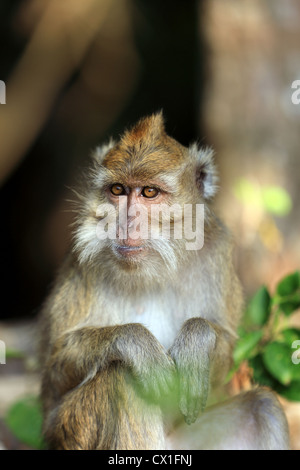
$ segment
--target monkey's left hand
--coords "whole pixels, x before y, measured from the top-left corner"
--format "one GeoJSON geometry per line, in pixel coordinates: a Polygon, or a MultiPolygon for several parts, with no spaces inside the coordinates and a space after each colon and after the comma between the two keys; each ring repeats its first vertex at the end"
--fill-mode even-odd
{"type": "Polygon", "coordinates": [[[191,318],[184,323],[169,352],[175,363],[178,374],[179,396],[179,408],[187,424],[191,424],[195,421],[199,414],[205,407],[208,395],[210,370],[216,342],[216,332],[209,322],[201,318],[191,318]]]}

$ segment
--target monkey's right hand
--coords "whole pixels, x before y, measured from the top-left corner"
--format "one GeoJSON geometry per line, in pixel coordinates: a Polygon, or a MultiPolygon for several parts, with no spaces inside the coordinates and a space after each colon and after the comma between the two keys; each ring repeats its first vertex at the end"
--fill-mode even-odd
{"type": "Polygon", "coordinates": [[[117,326],[118,332],[113,342],[113,349],[118,358],[127,366],[130,368],[133,377],[138,390],[144,395],[146,399],[156,402],[162,398],[168,396],[174,387],[176,372],[176,368],[174,362],[170,356],[159,342],[149,330],[141,324],[136,323],[121,325],[117,326]]]}
{"type": "Polygon", "coordinates": [[[54,346],[48,364],[48,372],[52,385],[61,395],[78,385],[87,378],[91,379],[102,369],[108,367],[110,363],[118,361],[128,369],[138,389],[147,399],[157,401],[164,396],[168,395],[172,391],[176,373],[175,365],[171,357],[149,330],[139,323],[132,323],[121,325],[109,326],[100,328],[89,326],[70,331],[61,336],[54,346]]]}

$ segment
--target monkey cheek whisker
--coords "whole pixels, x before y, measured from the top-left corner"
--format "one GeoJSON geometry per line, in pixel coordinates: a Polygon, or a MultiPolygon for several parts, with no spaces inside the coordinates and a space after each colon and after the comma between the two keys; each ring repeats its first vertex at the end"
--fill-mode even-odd
{"type": "Polygon", "coordinates": [[[177,265],[177,258],[173,247],[170,240],[166,238],[161,237],[159,238],[155,238],[147,240],[146,244],[152,251],[157,253],[163,261],[170,275],[176,271],[177,265]]]}

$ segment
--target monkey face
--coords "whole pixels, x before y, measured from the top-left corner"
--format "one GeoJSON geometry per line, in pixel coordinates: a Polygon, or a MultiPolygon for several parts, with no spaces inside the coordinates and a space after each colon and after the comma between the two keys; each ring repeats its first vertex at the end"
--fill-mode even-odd
{"type": "Polygon", "coordinates": [[[147,253],[151,245],[149,241],[153,238],[154,232],[154,222],[158,220],[153,216],[154,213],[153,208],[161,207],[162,203],[166,200],[166,193],[158,184],[153,184],[145,186],[141,186],[136,183],[129,186],[119,183],[115,183],[107,189],[107,197],[117,210],[118,214],[116,228],[114,249],[118,256],[127,259],[139,259],[144,257],[147,253]]]}
{"type": "MultiPolygon", "coordinates": [[[[113,270],[119,269],[129,272],[138,271],[140,276],[147,276],[152,272],[158,278],[162,263],[166,264],[169,275],[176,271],[180,263],[189,260],[185,229],[189,218],[195,222],[195,215],[185,213],[187,204],[193,209],[214,195],[216,188],[214,167],[212,163],[212,152],[198,149],[196,144],[187,149],[165,134],[162,115],[158,114],[142,120],[130,130],[126,132],[117,143],[112,141],[107,145],[97,149],[93,157],[94,165],[78,219],[77,229],[75,233],[75,250],[81,263],[92,263],[96,266],[104,259],[113,270]]],[[[195,249],[199,250],[203,244],[203,237],[196,245],[195,249]]]]}

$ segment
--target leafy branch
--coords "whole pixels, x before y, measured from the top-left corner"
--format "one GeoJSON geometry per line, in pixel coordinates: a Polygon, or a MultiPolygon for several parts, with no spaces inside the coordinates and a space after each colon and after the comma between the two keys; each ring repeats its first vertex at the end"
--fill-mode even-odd
{"type": "Polygon", "coordinates": [[[237,370],[243,361],[248,361],[249,366],[253,369],[253,378],[256,383],[268,386],[289,400],[300,401],[300,329],[289,327],[290,316],[300,307],[300,272],[296,271],[282,279],[276,287],[275,292],[272,297],[267,288],[263,286],[258,290],[248,305],[242,326],[239,330],[240,337],[234,351],[234,366],[231,375],[237,370]]]}

